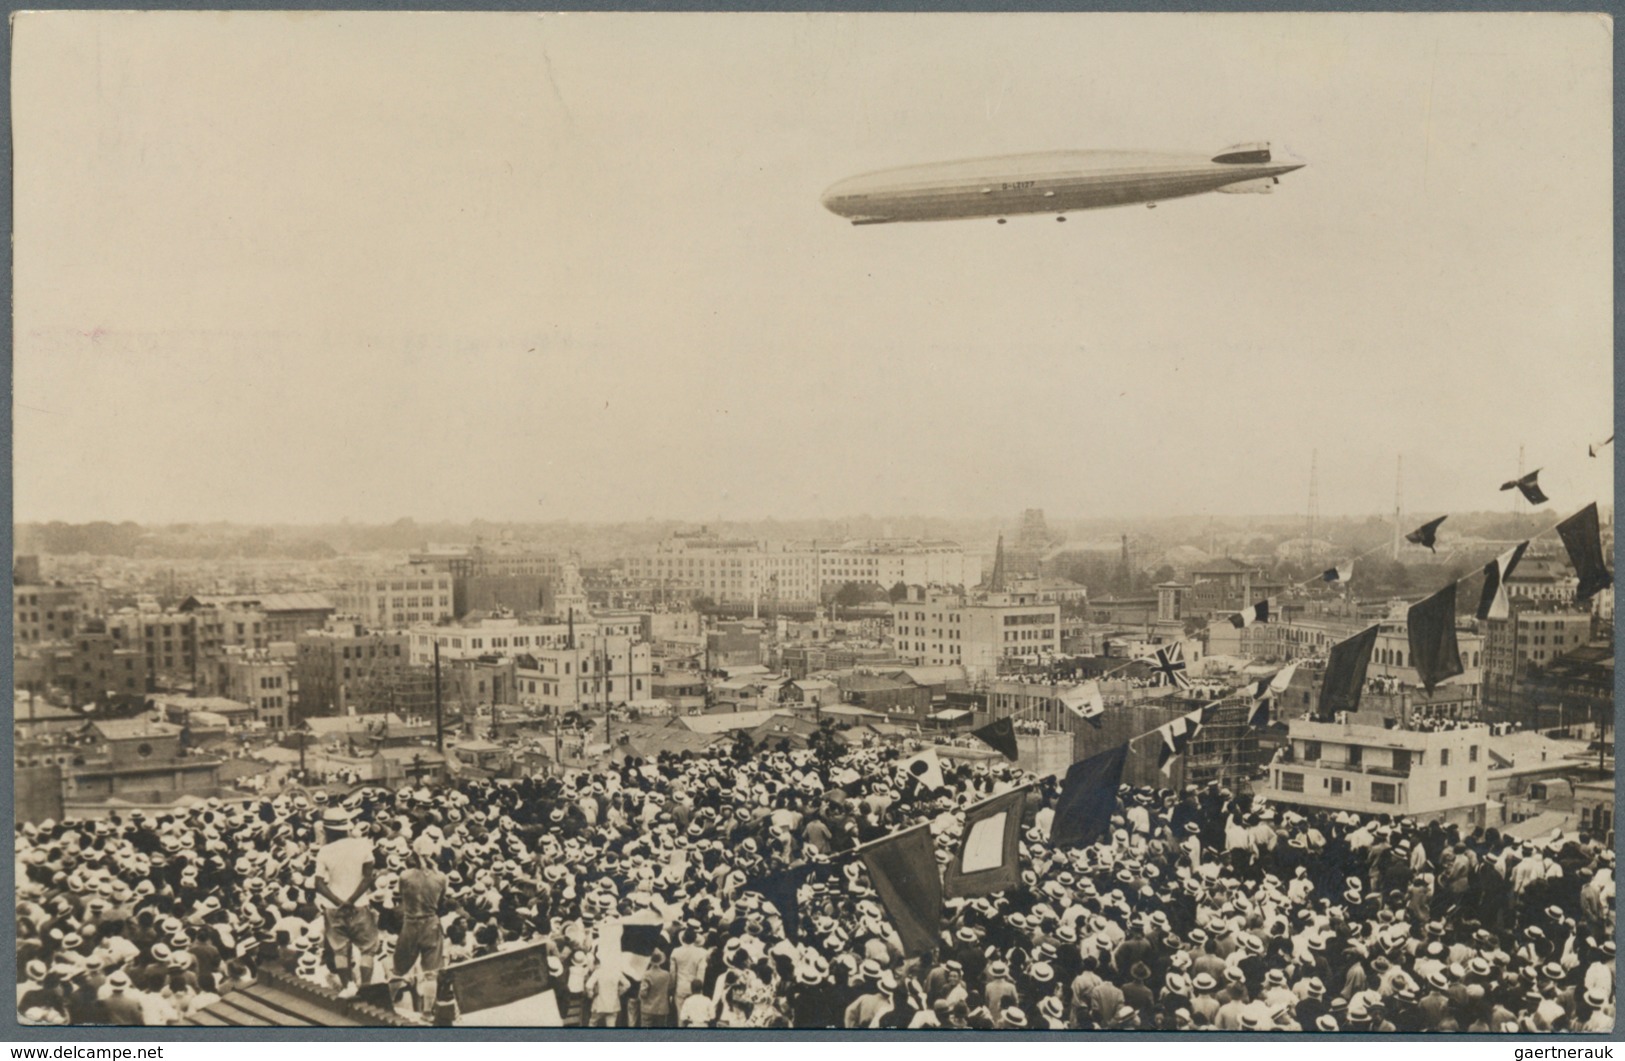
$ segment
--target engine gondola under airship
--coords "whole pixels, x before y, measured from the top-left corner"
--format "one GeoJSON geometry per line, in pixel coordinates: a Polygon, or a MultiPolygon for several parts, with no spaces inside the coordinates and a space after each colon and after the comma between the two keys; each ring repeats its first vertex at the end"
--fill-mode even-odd
{"type": "Polygon", "coordinates": [[[838,182],[823,193],[823,206],[856,225],[992,217],[1001,221],[1016,214],[1053,213],[1062,221],[1066,212],[1143,203],[1153,206],[1159,201],[1214,191],[1229,193],[1270,193],[1279,182],[1279,176],[1305,166],[1303,161],[1271,152],[1268,142],[1233,146],[1212,157],[1171,153],[1087,150],[1048,152],[910,166],[862,175],[838,182]]]}

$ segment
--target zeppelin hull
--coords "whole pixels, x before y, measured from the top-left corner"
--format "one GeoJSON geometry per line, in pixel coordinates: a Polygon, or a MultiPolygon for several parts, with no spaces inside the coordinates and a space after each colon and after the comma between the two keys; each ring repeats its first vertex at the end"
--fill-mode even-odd
{"type": "Polygon", "coordinates": [[[1167,200],[1211,192],[1246,182],[1268,181],[1301,165],[1284,163],[1221,163],[1206,159],[1112,153],[1067,152],[981,160],[893,170],[854,178],[835,185],[824,196],[825,207],[857,224],[963,219],[1038,213],[1061,213],[1167,200]]]}

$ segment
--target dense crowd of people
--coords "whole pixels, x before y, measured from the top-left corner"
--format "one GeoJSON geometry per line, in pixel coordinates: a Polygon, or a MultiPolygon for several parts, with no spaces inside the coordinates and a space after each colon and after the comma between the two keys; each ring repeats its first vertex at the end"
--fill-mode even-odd
{"type": "Polygon", "coordinates": [[[1613,854],[1602,837],[1579,834],[1535,844],[1482,828],[1287,810],[1214,785],[1177,791],[1123,787],[1106,837],[1084,848],[1048,844],[1058,788],[1013,766],[942,757],[940,787],[901,767],[909,748],[845,749],[819,742],[807,750],[731,749],[629,761],[572,777],[329,795],[316,791],[152,815],[115,812],[96,820],[25,824],[17,832],[18,1015],[29,1023],[177,1024],[272,968],[350,994],[362,983],[389,982],[402,1010],[445,1022],[453,1002],[433,976],[444,965],[538,943],[547,948],[548,1014],[591,1026],[1540,1032],[1613,1030],[1615,990],[1613,854]],[[901,828],[929,822],[942,863],[952,857],[968,805],[1029,782],[1019,884],[998,893],[946,901],[938,946],[909,954],[852,848],[901,828]],[[810,865],[791,911],[752,889],[778,868],[810,865]],[[645,963],[608,944],[627,921],[658,925],[658,942],[645,963]]]}

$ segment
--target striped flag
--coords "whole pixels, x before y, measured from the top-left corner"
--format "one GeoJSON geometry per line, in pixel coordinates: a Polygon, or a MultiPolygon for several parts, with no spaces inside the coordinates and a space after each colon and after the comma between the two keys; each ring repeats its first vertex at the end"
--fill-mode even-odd
{"type": "Polygon", "coordinates": [[[1245,609],[1232,615],[1229,620],[1236,629],[1243,629],[1255,623],[1268,623],[1270,615],[1270,603],[1267,599],[1258,602],[1245,609]]]}
{"type": "Polygon", "coordinates": [[[1557,529],[1577,575],[1576,601],[1582,603],[1613,584],[1613,575],[1608,571],[1601,545],[1599,516],[1597,505],[1593,502],[1558,525],[1557,529]]]}
{"type": "Polygon", "coordinates": [[[1262,679],[1256,683],[1251,691],[1255,704],[1249,716],[1249,724],[1256,727],[1268,724],[1270,705],[1274,697],[1284,692],[1289,688],[1299,664],[1295,662],[1287,665],[1270,677],[1262,679]]]}
{"type": "Polygon", "coordinates": [[[1480,621],[1491,618],[1506,619],[1510,613],[1510,606],[1505,586],[1507,580],[1519,562],[1530,542],[1524,541],[1499,556],[1484,567],[1484,583],[1479,603],[1475,615],[1480,621]]]}

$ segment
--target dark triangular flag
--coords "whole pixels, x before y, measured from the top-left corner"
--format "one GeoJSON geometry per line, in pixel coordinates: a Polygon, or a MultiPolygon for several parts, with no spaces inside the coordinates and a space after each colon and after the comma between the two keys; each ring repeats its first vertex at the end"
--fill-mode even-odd
{"type": "Polygon", "coordinates": [[[1549,500],[1547,496],[1542,492],[1538,484],[1539,468],[1517,479],[1503,483],[1500,489],[1504,491],[1517,488],[1532,505],[1539,505],[1549,500]]]}
{"type": "Polygon", "coordinates": [[[1593,502],[1558,525],[1557,529],[1563,541],[1579,580],[1576,592],[1576,600],[1583,603],[1601,590],[1613,584],[1612,576],[1607,568],[1601,545],[1599,520],[1597,505],[1593,502]]]}
{"type": "Polygon", "coordinates": [[[1484,569],[1484,582],[1478,607],[1474,615],[1480,620],[1507,618],[1509,611],[1509,603],[1505,587],[1507,581],[1529,545],[1529,541],[1524,541],[1486,565],[1484,569]]]}
{"type": "Polygon", "coordinates": [[[907,954],[916,954],[939,946],[942,888],[932,835],[927,823],[893,835],[862,851],[861,855],[875,890],[882,900],[907,954]]]}
{"type": "Polygon", "coordinates": [[[1027,789],[1021,788],[975,805],[966,812],[965,824],[959,848],[944,870],[943,896],[970,898],[1001,891],[1015,886],[1020,880],[1019,850],[1021,837],[1021,825],[1027,789]]]}
{"type": "Polygon", "coordinates": [[[1452,582],[1428,598],[1410,607],[1407,613],[1408,640],[1412,664],[1429,696],[1441,681],[1465,673],[1458,650],[1455,626],[1456,610],[1456,584],[1452,582]]]}
{"type": "Polygon", "coordinates": [[[1379,628],[1375,625],[1335,645],[1331,650],[1317,706],[1317,719],[1329,722],[1337,712],[1351,712],[1358,709],[1369,663],[1379,628]]]}
{"type": "Polygon", "coordinates": [[[1427,547],[1431,551],[1435,550],[1437,532],[1439,527],[1448,517],[1441,516],[1424,524],[1405,536],[1407,541],[1427,547]]]}
{"type": "Polygon", "coordinates": [[[1006,717],[997,719],[990,723],[970,732],[973,736],[977,737],[1008,759],[1014,761],[1019,758],[1017,742],[1011,718],[1006,717]]]}
{"type": "Polygon", "coordinates": [[[741,890],[759,894],[776,908],[784,924],[785,938],[793,940],[798,937],[799,911],[799,889],[813,867],[809,864],[782,870],[765,877],[748,882],[741,890]]]}
{"type": "Polygon", "coordinates": [[[1270,605],[1267,599],[1258,602],[1243,610],[1232,615],[1229,621],[1236,629],[1241,629],[1256,623],[1268,623],[1270,614],[1270,605]]]}
{"type": "Polygon", "coordinates": [[[1118,789],[1128,753],[1128,744],[1124,743],[1073,765],[1067,772],[1054,813],[1050,842],[1055,846],[1082,846],[1092,843],[1108,831],[1111,818],[1116,809],[1118,789]]]}

